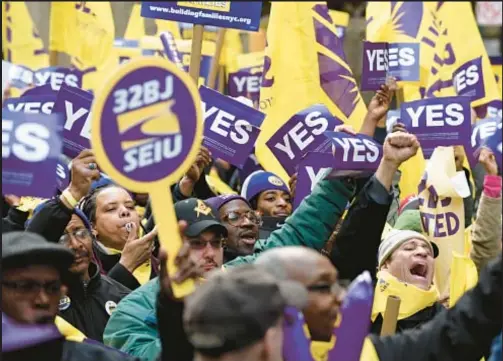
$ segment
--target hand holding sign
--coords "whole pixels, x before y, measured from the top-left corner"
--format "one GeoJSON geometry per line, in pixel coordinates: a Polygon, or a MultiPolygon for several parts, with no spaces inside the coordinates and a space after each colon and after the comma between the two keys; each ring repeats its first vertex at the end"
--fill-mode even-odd
{"type": "Polygon", "coordinates": [[[368,114],[375,123],[378,123],[387,113],[397,87],[396,79],[390,76],[385,84],[381,85],[379,90],[377,90],[374,96],[371,100],[368,107],[368,114]]]}
{"type": "Polygon", "coordinates": [[[212,161],[211,155],[209,151],[206,147],[202,146],[197,156],[195,163],[191,165],[185,176],[195,183],[198,181],[204,170],[212,161]]]}
{"type": "MultiPolygon", "coordinates": [[[[169,186],[179,181],[195,161],[202,139],[202,125],[201,100],[195,84],[189,76],[174,64],[164,59],[151,57],[134,59],[120,66],[111,76],[95,99],[92,110],[91,142],[100,166],[114,181],[131,191],[140,193],[149,192],[152,202],[152,208],[159,232],[160,244],[171,254],[177,254],[182,244],[178,233],[172,231],[177,223],[169,186]]],[[[180,284],[172,284],[175,297],[182,297],[193,291],[194,284],[190,280],[180,284]]],[[[167,262],[170,273],[175,274],[177,268],[173,257],[167,262]]],[[[141,240],[145,243],[150,240],[150,236],[141,240]]]]}
{"type": "MultiPolygon", "coordinates": [[[[179,272],[173,276],[170,275],[166,266],[166,262],[169,257],[173,258],[173,256],[168,255],[165,249],[161,248],[159,252],[160,268],[160,276],[159,274],[161,288],[160,292],[165,296],[172,299],[178,299],[173,293],[172,286],[172,282],[180,283],[185,281],[187,279],[191,279],[196,280],[203,276],[201,268],[189,257],[190,253],[190,247],[189,243],[184,241],[183,245],[176,256],[175,261],[179,269],[179,272]]],[[[182,238],[187,227],[187,223],[181,220],[178,224],[179,233],[182,238]]]]}
{"type": "Polygon", "coordinates": [[[78,201],[88,194],[91,187],[92,182],[100,178],[100,173],[96,166],[96,158],[91,150],[87,149],[82,151],[76,158],[74,158],[71,164],[71,180],[68,188],[74,199],[78,201]]]}
{"type": "Polygon", "coordinates": [[[479,157],[479,161],[483,166],[485,170],[488,175],[498,175],[498,165],[495,156],[491,150],[487,148],[483,147],[480,152],[479,157]]]}

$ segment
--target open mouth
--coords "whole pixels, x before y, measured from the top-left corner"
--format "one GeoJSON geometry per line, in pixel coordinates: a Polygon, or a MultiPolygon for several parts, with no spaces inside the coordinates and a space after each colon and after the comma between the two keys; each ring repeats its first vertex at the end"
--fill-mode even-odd
{"type": "Polygon", "coordinates": [[[428,268],[426,264],[419,263],[415,263],[410,269],[410,272],[412,276],[418,277],[424,279],[426,279],[426,277],[428,273],[428,268]]]}

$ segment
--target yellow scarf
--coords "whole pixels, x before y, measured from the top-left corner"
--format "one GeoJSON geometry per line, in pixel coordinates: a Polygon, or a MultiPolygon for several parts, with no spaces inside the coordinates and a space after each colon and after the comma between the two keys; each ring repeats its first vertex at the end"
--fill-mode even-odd
{"type": "Polygon", "coordinates": [[[84,334],[72,325],[62,318],[56,315],[55,324],[59,331],[65,338],[67,340],[77,342],[82,342],[86,337],[84,334]]]}
{"type": "MultiPolygon", "coordinates": [[[[151,270],[151,260],[149,259],[142,264],[133,271],[133,275],[138,282],[142,285],[146,284],[150,280],[151,270]]],[[[98,241],[99,246],[101,247],[104,252],[110,255],[121,254],[121,251],[111,248],[105,246],[100,242],[98,241]]],[[[140,228],[139,238],[143,236],[143,229],[140,228]]]]}
{"type": "Polygon", "coordinates": [[[374,298],[373,308],[371,318],[373,323],[378,315],[384,313],[388,296],[392,295],[400,297],[401,301],[399,311],[398,320],[408,318],[421,310],[434,304],[439,298],[439,294],[437,289],[434,285],[427,291],[421,289],[413,285],[402,282],[387,272],[380,270],[377,274],[377,281],[374,298]]]}

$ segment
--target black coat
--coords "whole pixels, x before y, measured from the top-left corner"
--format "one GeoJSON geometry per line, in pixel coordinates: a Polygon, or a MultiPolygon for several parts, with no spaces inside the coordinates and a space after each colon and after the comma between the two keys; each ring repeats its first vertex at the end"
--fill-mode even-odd
{"type": "Polygon", "coordinates": [[[106,276],[100,274],[98,267],[92,262],[89,267],[89,272],[91,278],[87,285],[80,281],[69,284],[69,291],[67,297],[64,297],[60,303],[60,308],[59,315],[83,333],[89,338],[102,342],[103,340],[103,333],[112,311],[113,311],[122,298],[129,294],[130,290],[118,282],[106,276]]]}
{"type": "Polygon", "coordinates": [[[2,360],[7,361],[49,360],[54,361],[139,361],[141,359],[126,355],[116,350],[101,345],[68,341],[64,339],[59,339],[25,349],[7,353],[2,353],[2,360]]]}

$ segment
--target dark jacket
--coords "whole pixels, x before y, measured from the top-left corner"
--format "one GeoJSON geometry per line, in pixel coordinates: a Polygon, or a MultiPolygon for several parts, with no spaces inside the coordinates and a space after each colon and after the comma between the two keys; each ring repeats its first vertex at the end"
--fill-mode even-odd
{"type": "Polygon", "coordinates": [[[47,360],[56,361],[141,361],[141,359],[126,355],[116,350],[106,347],[102,345],[69,341],[63,339],[59,339],[32,347],[8,353],[2,353],[2,360],[7,361],[47,360]]]}
{"type": "Polygon", "coordinates": [[[29,212],[25,212],[14,208],[10,208],[7,213],[6,217],[2,218],[2,233],[17,231],[25,231],[25,224],[29,216],[29,212]]]}
{"type": "Polygon", "coordinates": [[[370,336],[380,360],[385,361],[479,361],[490,347],[493,340],[501,331],[502,320],[502,259],[500,254],[497,259],[493,261],[482,271],[479,281],[475,287],[464,294],[454,307],[438,314],[434,319],[417,329],[407,331],[400,334],[384,337],[370,336]]]}
{"type": "Polygon", "coordinates": [[[104,329],[112,312],[123,297],[129,294],[130,290],[121,284],[106,276],[100,274],[98,267],[92,262],[89,267],[89,273],[91,278],[87,285],[80,281],[74,282],[68,285],[69,291],[67,297],[61,299],[67,302],[60,302],[60,308],[59,315],[82,332],[89,338],[102,342],[104,329]]]}
{"type": "MultiPolygon", "coordinates": [[[[64,232],[74,212],[67,208],[58,197],[48,200],[38,212],[34,214],[27,228],[28,231],[34,232],[40,234],[49,241],[57,243],[64,232]]],[[[102,272],[131,290],[138,288],[140,285],[132,273],[119,263],[120,254],[108,255],[101,251],[95,241],[93,241],[93,247],[94,257],[102,272]]],[[[157,263],[153,256],[151,259],[151,279],[157,275],[157,263]]]]}
{"type": "MultiPolygon", "coordinates": [[[[364,271],[369,271],[375,284],[376,281],[377,256],[382,234],[393,198],[393,191],[388,192],[374,176],[365,184],[354,200],[338,233],[331,254],[331,261],[338,270],[340,279],[352,280],[364,271]]],[[[432,319],[438,313],[445,309],[439,302],[405,319],[398,321],[397,326],[397,333],[407,329],[414,328],[432,319]]],[[[371,333],[379,334],[382,327],[383,316],[379,315],[371,325],[371,333]]]]}
{"type": "Polygon", "coordinates": [[[472,222],[475,206],[474,192],[472,183],[470,180],[471,175],[469,170],[467,168],[463,168],[469,187],[470,191],[470,196],[463,199],[464,208],[465,220],[465,228],[469,227],[472,223],[472,222]]]}

